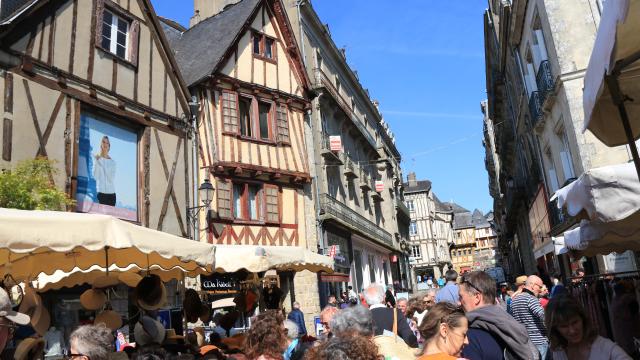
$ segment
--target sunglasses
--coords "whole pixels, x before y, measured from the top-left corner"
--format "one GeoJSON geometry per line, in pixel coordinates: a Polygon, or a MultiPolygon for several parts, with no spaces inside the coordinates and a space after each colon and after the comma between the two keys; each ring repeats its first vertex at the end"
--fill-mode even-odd
{"type": "Polygon", "coordinates": [[[461,284],[466,284],[470,286],[472,288],[479,293],[482,293],[482,291],[468,280],[463,278],[463,281],[462,279],[461,284]]]}

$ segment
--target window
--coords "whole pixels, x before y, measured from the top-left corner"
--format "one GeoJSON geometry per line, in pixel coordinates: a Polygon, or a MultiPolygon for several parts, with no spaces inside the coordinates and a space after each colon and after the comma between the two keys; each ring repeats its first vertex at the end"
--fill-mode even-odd
{"type": "Polygon", "coordinates": [[[279,188],[275,185],[251,183],[235,183],[229,180],[217,180],[217,200],[218,214],[219,218],[246,220],[253,221],[265,221],[269,223],[279,223],[280,219],[279,188]]]}
{"type": "Polygon", "coordinates": [[[266,140],[270,140],[270,128],[269,123],[270,125],[271,103],[260,102],[258,103],[259,115],[259,133],[260,139],[266,140]]]}
{"type": "Polygon", "coordinates": [[[411,252],[411,256],[415,258],[421,258],[421,246],[419,245],[412,245],[411,252]]]}
{"type": "Polygon", "coordinates": [[[410,224],[410,235],[417,235],[417,225],[415,221],[412,221],[410,224]]]}
{"type": "Polygon", "coordinates": [[[252,100],[246,97],[240,96],[239,99],[239,103],[238,110],[239,108],[240,128],[240,135],[247,137],[252,137],[253,135],[252,127],[251,106],[252,100]]]}
{"type": "Polygon", "coordinates": [[[260,198],[262,194],[260,185],[241,183],[233,185],[233,210],[234,218],[245,220],[259,220],[261,216],[260,212],[261,200],[260,198]]]}
{"type": "Polygon", "coordinates": [[[546,160],[548,168],[548,181],[549,181],[548,185],[550,188],[550,193],[555,193],[555,191],[559,189],[558,177],[557,176],[556,170],[550,149],[547,149],[545,153],[546,153],[546,160]]]}
{"type": "Polygon", "coordinates": [[[137,64],[137,58],[139,31],[139,21],[134,21],[129,18],[125,14],[105,6],[105,0],[98,0],[98,19],[96,33],[96,46],[120,58],[134,64],[137,64]]]}
{"type": "Polygon", "coordinates": [[[221,218],[232,218],[231,209],[231,182],[223,180],[217,180],[217,198],[218,216],[221,218]]]}
{"type": "Polygon", "coordinates": [[[276,134],[276,140],[281,143],[290,144],[290,139],[288,123],[288,115],[287,107],[283,105],[279,105],[277,109],[276,120],[276,127],[277,125],[276,134]]]}
{"type": "Polygon", "coordinates": [[[266,218],[266,221],[270,223],[280,223],[279,214],[279,190],[277,186],[271,185],[265,185],[264,189],[265,189],[266,218]]]}
{"type": "Polygon", "coordinates": [[[406,204],[408,209],[409,209],[410,212],[414,212],[415,210],[414,206],[414,202],[412,200],[408,200],[406,204]]]}
{"type": "Polygon", "coordinates": [[[238,133],[238,106],[237,108],[238,99],[237,94],[232,92],[226,91],[222,91],[222,107],[223,127],[223,131],[229,133],[238,133]]]}
{"type": "Polygon", "coordinates": [[[252,48],[254,56],[275,61],[276,57],[276,47],[275,39],[261,33],[254,32],[252,42],[252,48]]]}
{"type": "MultiPolygon", "coordinates": [[[[573,165],[568,137],[566,133],[562,127],[557,133],[559,139],[561,144],[560,157],[562,165],[564,176],[565,181],[571,178],[575,178],[575,173],[573,165]]],[[[562,121],[562,118],[559,120],[562,121]]]]}
{"type": "MultiPolygon", "coordinates": [[[[221,99],[222,105],[223,131],[228,134],[236,134],[246,138],[251,138],[260,140],[271,141],[275,140],[272,128],[273,116],[272,108],[273,104],[268,101],[261,101],[250,95],[239,94],[231,91],[223,90],[221,99]]],[[[281,142],[288,143],[290,142],[286,108],[282,106],[278,110],[278,114],[277,135],[281,142]]]]}

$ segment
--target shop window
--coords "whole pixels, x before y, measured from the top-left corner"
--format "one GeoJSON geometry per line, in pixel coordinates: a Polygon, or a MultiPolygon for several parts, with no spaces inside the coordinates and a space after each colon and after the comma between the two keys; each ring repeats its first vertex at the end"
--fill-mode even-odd
{"type": "Polygon", "coordinates": [[[139,31],[140,26],[139,21],[133,19],[125,13],[116,9],[115,7],[110,6],[108,1],[98,0],[98,17],[96,33],[96,44],[99,48],[133,64],[137,64],[138,52],[139,31]]]}

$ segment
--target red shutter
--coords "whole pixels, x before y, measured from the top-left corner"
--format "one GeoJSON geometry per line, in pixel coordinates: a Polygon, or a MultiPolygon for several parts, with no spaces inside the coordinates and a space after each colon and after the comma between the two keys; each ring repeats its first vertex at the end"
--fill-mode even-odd
{"type": "MultiPolygon", "coordinates": [[[[104,6],[104,0],[97,0],[96,3],[96,23],[95,34],[96,38],[95,40],[96,46],[101,47],[102,41],[103,16],[105,7],[104,6]]],[[[105,50],[109,51],[109,49],[105,49],[105,50]]]]}
{"type": "Polygon", "coordinates": [[[283,105],[279,105],[277,108],[276,115],[277,119],[276,124],[277,142],[289,144],[290,140],[288,120],[288,116],[287,115],[288,111],[287,107],[283,105]]]}
{"type": "Polygon", "coordinates": [[[236,134],[238,133],[239,126],[238,115],[238,97],[237,93],[223,90],[222,93],[222,107],[223,129],[224,132],[236,134]]]}
{"type": "Polygon", "coordinates": [[[217,198],[218,218],[232,218],[232,208],[231,210],[232,201],[231,203],[232,184],[230,181],[222,179],[217,179],[217,198]]]}
{"type": "Polygon", "coordinates": [[[264,186],[265,209],[266,215],[265,219],[267,223],[280,223],[279,195],[279,190],[278,186],[266,184],[264,186]]]}
{"type": "MultiPolygon", "coordinates": [[[[139,38],[140,34],[140,23],[138,20],[134,20],[130,26],[130,39],[128,52],[129,52],[128,56],[128,60],[135,66],[139,65],[138,64],[139,38]]],[[[151,44],[153,47],[153,40],[151,44]]]]}

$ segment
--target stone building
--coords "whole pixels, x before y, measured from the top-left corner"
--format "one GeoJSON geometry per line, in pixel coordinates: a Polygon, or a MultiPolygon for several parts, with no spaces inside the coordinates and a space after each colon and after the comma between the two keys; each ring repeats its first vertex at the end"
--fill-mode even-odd
{"type": "Polygon", "coordinates": [[[341,291],[350,285],[359,290],[371,283],[394,284],[402,289],[407,287],[405,255],[401,247],[408,239],[409,214],[403,202],[400,155],[396,147],[394,137],[379,111],[377,102],[371,99],[368,91],[360,82],[356,71],[348,67],[345,49],[339,49],[333,41],[328,28],[319,18],[310,1],[285,0],[285,4],[297,41],[303,53],[303,60],[315,96],[308,119],[311,129],[309,156],[315,166],[313,171],[318,222],[319,247],[328,251],[337,251],[336,269],[345,275],[343,282],[321,284],[324,295],[341,291]]]}
{"type": "Polygon", "coordinates": [[[493,140],[485,143],[487,150],[486,160],[494,199],[494,211],[500,234],[500,252],[513,254],[509,258],[512,274],[535,273],[539,267],[551,273],[571,272],[567,256],[563,259],[554,252],[554,240],[561,243],[563,232],[573,225],[574,221],[565,218],[549,200],[555,191],[589,169],[605,165],[625,162],[630,159],[626,147],[608,148],[588,132],[583,133],[582,89],[584,76],[600,18],[601,2],[596,0],[561,0],[509,1],[489,0],[489,9],[484,13],[487,86],[488,101],[483,106],[488,133],[493,132],[493,140]]]}
{"type": "Polygon", "coordinates": [[[427,180],[417,180],[415,173],[411,173],[407,177],[408,181],[403,185],[405,197],[405,201],[411,217],[411,221],[409,229],[410,261],[412,282],[426,282],[428,278],[438,279],[452,266],[448,248],[453,242],[453,233],[452,229],[453,211],[440,202],[433,192],[431,182],[427,180]]]}

